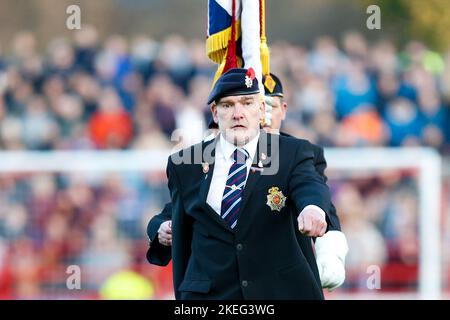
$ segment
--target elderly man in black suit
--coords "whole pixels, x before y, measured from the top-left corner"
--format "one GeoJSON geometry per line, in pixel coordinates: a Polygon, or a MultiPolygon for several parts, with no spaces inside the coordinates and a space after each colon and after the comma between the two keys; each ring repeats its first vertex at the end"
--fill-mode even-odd
{"type": "Polygon", "coordinates": [[[220,133],[216,139],[193,146],[171,156],[167,165],[168,183],[172,200],[172,252],[175,295],[177,299],[323,299],[323,294],[318,281],[318,273],[315,261],[309,261],[298,242],[297,229],[308,237],[319,237],[325,234],[331,209],[329,190],[322,176],[316,172],[314,165],[314,151],[312,145],[304,140],[264,133],[259,124],[264,112],[265,103],[259,99],[257,82],[251,69],[232,69],[219,78],[210,95],[209,101],[215,122],[219,125],[220,133]]]}
{"type": "MultiPolygon", "coordinates": [[[[335,208],[332,204],[330,213],[326,218],[328,226],[326,234],[322,237],[317,239],[315,246],[316,255],[310,242],[311,238],[305,235],[306,231],[297,231],[296,234],[298,242],[314,273],[315,271],[317,262],[320,279],[317,279],[323,288],[328,288],[330,291],[341,285],[345,279],[345,257],[348,250],[347,243],[344,235],[340,230],[340,224],[335,208]]],[[[171,258],[172,231],[171,224],[172,204],[168,203],[160,214],[155,215],[150,221],[147,228],[147,233],[151,243],[147,256],[149,262],[157,265],[164,266],[168,264],[171,258]]],[[[271,126],[265,125],[264,128],[267,132],[288,136],[280,131],[281,124],[286,115],[287,105],[283,98],[284,96],[282,84],[279,78],[272,73],[271,76],[274,81],[274,86],[269,88],[265,85],[266,104],[271,106],[269,116],[271,119],[271,126]]],[[[326,167],[326,162],[324,156],[323,149],[316,145],[312,145],[314,152],[314,165],[316,170],[323,178],[326,183],[327,180],[324,171],[326,167]]],[[[213,122],[210,125],[211,130],[217,128],[217,124],[213,122]]]]}

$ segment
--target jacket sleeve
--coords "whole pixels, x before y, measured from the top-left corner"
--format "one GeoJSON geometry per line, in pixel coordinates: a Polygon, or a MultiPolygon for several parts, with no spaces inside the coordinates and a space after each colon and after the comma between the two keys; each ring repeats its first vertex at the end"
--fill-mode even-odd
{"type": "MultiPolygon", "coordinates": [[[[318,146],[314,146],[315,166],[316,171],[321,175],[325,183],[329,180],[325,174],[325,170],[327,166],[327,163],[324,154],[323,148],[318,146]]],[[[331,201],[330,206],[330,210],[326,216],[327,227],[327,231],[341,231],[340,221],[335,207],[331,201]]]]}
{"type": "Polygon", "coordinates": [[[165,246],[159,243],[158,238],[158,231],[161,224],[166,221],[172,219],[172,203],[167,203],[164,208],[162,212],[152,217],[147,226],[147,234],[150,241],[150,246],[147,253],[147,260],[152,264],[162,266],[166,266],[170,262],[171,258],[171,246],[165,246]]]}
{"type": "Polygon", "coordinates": [[[316,170],[314,164],[314,152],[310,143],[304,142],[298,145],[294,158],[294,162],[289,181],[289,193],[296,206],[297,213],[300,213],[307,205],[315,205],[319,207],[329,216],[331,209],[331,198],[329,189],[321,175],[316,170]]]}
{"type": "Polygon", "coordinates": [[[170,157],[169,159],[167,169],[168,182],[172,203],[172,249],[173,271],[173,281],[175,297],[177,300],[180,299],[180,292],[178,289],[184,277],[191,252],[190,247],[192,240],[192,220],[186,215],[182,200],[181,191],[181,184],[177,174],[176,168],[170,157]]]}

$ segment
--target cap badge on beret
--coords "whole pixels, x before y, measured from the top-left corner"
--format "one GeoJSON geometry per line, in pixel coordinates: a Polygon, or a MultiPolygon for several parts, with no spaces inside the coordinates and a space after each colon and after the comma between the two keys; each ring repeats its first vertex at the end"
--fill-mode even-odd
{"type": "Polygon", "coordinates": [[[253,81],[255,77],[255,73],[254,69],[250,67],[247,71],[245,77],[245,84],[247,88],[251,88],[253,85],[253,81]]]}
{"type": "Polygon", "coordinates": [[[276,83],[270,75],[267,75],[264,84],[267,89],[268,87],[269,92],[272,93],[273,93],[274,89],[275,89],[276,83]]]}

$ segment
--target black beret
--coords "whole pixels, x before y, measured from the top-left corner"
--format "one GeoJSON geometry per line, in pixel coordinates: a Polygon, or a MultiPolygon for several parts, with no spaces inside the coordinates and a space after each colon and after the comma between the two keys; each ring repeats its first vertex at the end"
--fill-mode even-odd
{"type": "Polygon", "coordinates": [[[223,97],[235,95],[249,95],[259,93],[258,82],[255,76],[255,71],[251,68],[247,69],[241,68],[235,68],[231,69],[222,75],[220,77],[216,82],[208,98],[207,104],[211,104],[212,102],[217,100],[223,97]]]}
{"type": "Polygon", "coordinates": [[[273,74],[271,72],[270,75],[272,79],[272,80],[266,78],[268,77],[264,76],[262,80],[264,85],[265,93],[266,96],[275,96],[282,97],[284,96],[282,84],[279,78],[273,74]]]}

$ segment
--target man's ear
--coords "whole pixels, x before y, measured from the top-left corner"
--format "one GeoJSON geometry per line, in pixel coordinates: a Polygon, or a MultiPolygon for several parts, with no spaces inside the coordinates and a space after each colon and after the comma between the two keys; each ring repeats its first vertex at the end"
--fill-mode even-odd
{"type": "Polygon", "coordinates": [[[281,106],[282,114],[282,120],[285,120],[286,116],[287,108],[287,104],[286,102],[282,102],[281,106]]]}
{"type": "Polygon", "coordinates": [[[266,107],[265,100],[263,99],[260,100],[260,104],[261,118],[263,119],[265,117],[265,113],[266,107]]]}
{"type": "Polygon", "coordinates": [[[217,105],[214,101],[211,105],[210,109],[213,117],[214,122],[217,124],[218,124],[217,106],[217,105]]]}

